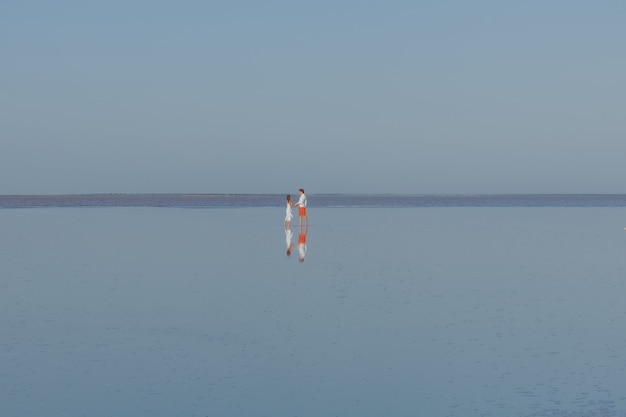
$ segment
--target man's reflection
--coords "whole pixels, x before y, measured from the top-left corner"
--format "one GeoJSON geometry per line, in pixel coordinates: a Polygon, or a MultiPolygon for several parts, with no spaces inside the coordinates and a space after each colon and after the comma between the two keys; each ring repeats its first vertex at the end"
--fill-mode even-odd
{"type": "Polygon", "coordinates": [[[305,258],[307,248],[306,243],[306,237],[308,229],[308,223],[303,230],[303,228],[301,224],[300,226],[298,239],[299,261],[299,262],[303,262],[305,258]]]}

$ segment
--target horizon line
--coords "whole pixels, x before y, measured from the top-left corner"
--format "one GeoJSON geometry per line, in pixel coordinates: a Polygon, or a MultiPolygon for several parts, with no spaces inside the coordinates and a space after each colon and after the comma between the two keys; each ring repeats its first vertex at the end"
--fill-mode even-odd
{"type": "MultiPolygon", "coordinates": [[[[414,197],[431,196],[444,197],[449,196],[453,197],[466,196],[470,197],[473,196],[613,196],[626,195],[626,192],[604,193],[591,193],[587,192],[583,193],[561,192],[529,192],[497,193],[416,193],[376,192],[366,193],[362,192],[354,193],[330,192],[323,192],[321,193],[306,193],[310,195],[323,196],[391,196],[414,197]]],[[[0,197],[46,197],[69,196],[121,196],[162,195],[198,197],[211,196],[264,196],[284,195],[286,193],[239,193],[235,192],[215,193],[162,192],[130,192],[126,193],[120,192],[96,192],[94,193],[47,193],[25,194],[0,194],[0,197]]]]}

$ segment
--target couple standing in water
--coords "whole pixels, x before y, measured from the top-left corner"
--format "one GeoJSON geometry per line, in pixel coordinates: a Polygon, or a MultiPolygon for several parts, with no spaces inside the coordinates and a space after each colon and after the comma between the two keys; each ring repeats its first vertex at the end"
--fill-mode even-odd
{"type": "Polygon", "coordinates": [[[294,206],[298,206],[299,224],[301,228],[302,224],[303,217],[307,228],[308,226],[308,220],[306,210],[307,203],[307,199],[303,188],[299,189],[300,197],[298,202],[294,204],[291,203],[291,195],[286,195],[286,216],[284,222],[284,228],[291,228],[291,220],[293,219],[292,208],[294,206]]]}
{"type": "Polygon", "coordinates": [[[300,229],[298,239],[299,261],[303,263],[306,252],[306,234],[308,230],[308,220],[306,211],[307,199],[303,189],[299,189],[300,197],[297,203],[292,204],[290,195],[286,195],[286,216],[284,222],[284,227],[286,236],[287,256],[291,255],[292,238],[291,225],[291,221],[293,217],[292,210],[292,206],[298,206],[299,224],[300,229]],[[303,232],[302,224],[303,218],[305,223],[305,228],[303,232]]]}

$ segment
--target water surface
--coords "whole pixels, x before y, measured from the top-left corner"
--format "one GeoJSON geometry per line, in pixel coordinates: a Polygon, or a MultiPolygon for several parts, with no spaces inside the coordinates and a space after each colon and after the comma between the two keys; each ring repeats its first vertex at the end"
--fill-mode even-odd
{"type": "Polygon", "coordinates": [[[304,262],[299,262],[297,217],[292,227],[294,248],[287,257],[282,207],[209,209],[104,207],[86,208],[5,209],[0,212],[2,278],[0,282],[0,385],[0,414],[14,416],[210,416],[214,415],[249,416],[626,416],[625,372],[626,330],[625,286],[626,216],[622,208],[603,207],[310,208],[304,262]]]}

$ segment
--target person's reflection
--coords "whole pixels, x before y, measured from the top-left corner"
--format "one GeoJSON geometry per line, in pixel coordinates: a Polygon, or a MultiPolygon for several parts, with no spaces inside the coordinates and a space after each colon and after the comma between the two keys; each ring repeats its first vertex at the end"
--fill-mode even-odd
{"type": "Polygon", "coordinates": [[[300,225],[298,240],[299,260],[299,262],[303,262],[305,258],[307,248],[306,243],[306,237],[308,229],[308,223],[303,230],[302,225],[300,225]]]}
{"type": "Polygon", "coordinates": [[[284,230],[285,230],[286,250],[286,255],[289,256],[291,255],[292,242],[293,234],[290,228],[285,227],[284,230]]]}

